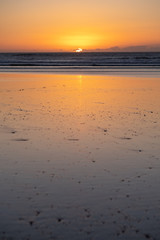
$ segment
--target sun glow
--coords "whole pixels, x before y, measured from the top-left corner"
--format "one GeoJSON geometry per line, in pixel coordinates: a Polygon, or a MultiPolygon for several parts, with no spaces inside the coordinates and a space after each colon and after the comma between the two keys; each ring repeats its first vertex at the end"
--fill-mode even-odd
{"type": "Polygon", "coordinates": [[[136,50],[140,51],[140,46],[156,51],[157,47],[160,48],[160,36],[159,31],[160,15],[158,9],[160,9],[160,1],[158,0],[149,1],[149,0],[134,1],[130,4],[126,4],[126,0],[120,1],[100,1],[82,0],[80,5],[78,1],[69,0],[67,1],[61,0],[63,1],[23,0],[14,0],[14,4],[11,4],[12,0],[0,1],[0,52],[21,51],[33,52],[37,51],[52,52],[56,51],[61,52],[70,52],[74,50],[74,53],[80,46],[83,50],[83,52],[90,51],[118,51],[121,49],[125,51],[125,47],[130,48],[132,52],[134,50],[133,46],[137,46],[136,50]]]}
{"type": "Polygon", "coordinates": [[[83,49],[79,48],[74,51],[78,53],[83,51],[83,49]]]}
{"type": "Polygon", "coordinates": [[[94,49],[92,48],[97,47],[100,42],[101,39],[99,35],[89,34],[91,33],[86,34],[85,33],[81,34],[74,34],[63,36],[60,38],[59,39],[58,45],[60,46],[64,46],[62,48],[69,51],[75,49],[75,51],[81,48],[82,50],[85,49],[94,49]],[[81,47],[76,47],[79,46],[81,47]]]}

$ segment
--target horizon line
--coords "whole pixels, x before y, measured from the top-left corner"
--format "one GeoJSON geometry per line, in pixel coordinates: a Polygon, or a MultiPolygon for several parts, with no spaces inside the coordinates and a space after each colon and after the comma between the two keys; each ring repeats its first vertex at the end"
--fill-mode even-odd
{"type": "Polygon", "coordinates": [[[83,50],[82,52],[78,53],[74,51],[46,51],[40,50],[42,51],[37,51],[33,50],[29,51],[22,50],[18,51],[0,51],[0,54],[15,53],[74,53],[78,54],[89,53],[160,53],[160,49],[158,50],[148,50],[144,51],[146,50],[141,51],[143,50],[139,51],[138,50],[136,51],[98,51],[92,50],[94,51],[90,50],[92,51],[88,50],[83,50]]]}

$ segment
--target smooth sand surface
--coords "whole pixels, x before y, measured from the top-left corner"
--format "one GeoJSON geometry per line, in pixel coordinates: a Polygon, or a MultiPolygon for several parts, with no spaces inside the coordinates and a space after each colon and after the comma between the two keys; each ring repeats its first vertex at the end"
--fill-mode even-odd
{"type": "Polygon", "coordinates": [[[160,106],[160,76],[153,77],[145,75],[125,76],[84,75],[72,74],[63,75],[30,73],[0,73],[0,187],[1,191],[0,204],[0,240],[48,240],[52,239],[69,240],[107,240],[118,239],[127,240],[160,239],[160,106]]]}

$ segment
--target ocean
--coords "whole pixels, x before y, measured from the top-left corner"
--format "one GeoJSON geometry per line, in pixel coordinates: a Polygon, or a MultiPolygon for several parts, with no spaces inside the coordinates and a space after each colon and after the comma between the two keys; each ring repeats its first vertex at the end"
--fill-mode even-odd
{"type": "Polygon", "coordinates": [[[155,67],[160,67],[160,52],[156,53],[147,52],[135,53],[124,53],[116,52],[112,53],[104,52],[82,52],[80,53],[61,52],[57,53],[0,53],[0,68],[11,67],[50,67],[93,67],[91,68],[98,67],[155,67]]]}

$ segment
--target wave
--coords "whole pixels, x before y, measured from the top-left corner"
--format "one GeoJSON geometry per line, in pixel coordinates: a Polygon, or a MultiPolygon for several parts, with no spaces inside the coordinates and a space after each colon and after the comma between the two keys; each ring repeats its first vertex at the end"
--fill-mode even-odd
{"type": "Polygon", "coordinates": [[[21,66],[19,67],[28,66],[54,66],[52,67],[59,66],[93,66],[91,67],[101,66],[105,67],[106,66],[145,66],[143,67],[151,66],[160,67],[160,53],[123,53],[104,53],[97,52],[99,53],[87,52],[80,53],[0,53],[0,66],[21,66]]]}

